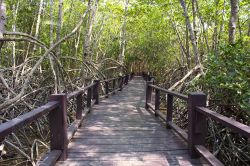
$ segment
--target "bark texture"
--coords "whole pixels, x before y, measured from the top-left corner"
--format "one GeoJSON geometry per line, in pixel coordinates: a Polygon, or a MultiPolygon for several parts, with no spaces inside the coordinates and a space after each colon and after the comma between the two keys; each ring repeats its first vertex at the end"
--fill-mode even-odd
{"type": "Polygon", "coordinates": [[[236,27],[238,15],[239,6],[237,5],[239,4],[238,1],[239,0],[230,0],[231,8],[231,14],[229,24],[229,42],[230,44],[234,44],[236,39],[236,27]]]}

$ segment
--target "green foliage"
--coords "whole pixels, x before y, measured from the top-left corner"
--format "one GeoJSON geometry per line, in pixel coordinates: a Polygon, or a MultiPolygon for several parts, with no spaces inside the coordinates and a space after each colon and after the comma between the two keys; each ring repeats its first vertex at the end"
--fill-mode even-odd
{"type": "Polygon", "coordinates": [[[250,102],[249,104],[250,96],[250,51],[247,42],[239,41],[233,45],[222,45],[220,49],[220,53],[217,57],[214,53],[209,55],[205,65],[206,70],[204,79],[201,82],[209,92],[212,98],[220,100],[223,104],[234,104],[238,105],[243,109],[250,113],[250,102]]]}

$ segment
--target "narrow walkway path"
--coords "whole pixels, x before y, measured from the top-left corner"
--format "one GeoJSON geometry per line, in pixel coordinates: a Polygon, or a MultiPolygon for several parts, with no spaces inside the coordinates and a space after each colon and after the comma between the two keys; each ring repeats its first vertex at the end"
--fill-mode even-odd
{"type": "Polygon", "coordinates": [[[95,105],[92,112],[87,117],[84,121],[81,128],[77,132],[69,145],[68,158],[65,162],[58,162],[58,165],[83,166],[156,166],[181,165],[185,166],[194,165],[207,165],[204,160],[196,159],[192,159],[188,156],[187,145],[180,137],[170,130],[165,128],[162,122],[161,122],[150,113],[144,109],[144,103],[145,96],[144,87],[144,82],[140,77],[136,77],[123,90],[122,92],[118,92],[109,98],[102,100],[99,105],[95,105]]]}

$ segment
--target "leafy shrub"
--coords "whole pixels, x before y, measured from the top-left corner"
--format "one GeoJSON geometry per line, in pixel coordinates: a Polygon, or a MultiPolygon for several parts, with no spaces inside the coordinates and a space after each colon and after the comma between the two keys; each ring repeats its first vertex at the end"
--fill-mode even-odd
{"type": "Polygon", "coordinates": [[[210,96],[213,99],[219,100],[221,103],[230,105],[234,104],[241,107],[244,111],[245,110],[250,114],[250,70],[250,56],[249,37],[246,41],[240,40],[235,44],[233,45],[224,45],[220,47],[219,54],[215,55],[214,53],[210,53],[205,63],[205,74],[204,78],[201,83],[202,83],[205,89],[207,89],[210,96]]]}

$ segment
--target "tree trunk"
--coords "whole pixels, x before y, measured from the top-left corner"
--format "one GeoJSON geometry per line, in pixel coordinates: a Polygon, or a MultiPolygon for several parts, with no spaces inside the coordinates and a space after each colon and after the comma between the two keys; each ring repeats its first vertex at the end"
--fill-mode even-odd
{"type": "Polygon", "coordinates": [[[226,8],[225,10],[226,2],[226,0],[224,0],[223,5],[222,16],[221,21],[220,28],[218,36],[218,44],[217,45],[221,44],[220,43],[220,41],[222,34],[222,33],[224,30],[224,22],[225,12],[226,8]]]}
{"type": "MultiPolygon", "coordinates": [[[[58,13],[58,19],[57,26],[56,39],[57,43],[61,38],[60,34],[61,35],[62,20],[63,10],[62,12],[63,8],[63,0],[59,0],[58,13]]],[[[61,56],[61,49],[60,45],[59,45],[56,52],[58,58],[59,57],[61,56]]]]}
{"type": "Polygon", "coordinates": [[[50,0],[50,48],[53,44],[53,39],[54,41],[53,35],[54,27],[53,23],[54,24],[53,14],[53,10],[54,4],[53,0],[50,0]]]}
{"type": "Polygon", "coordinates": [[[231,8],[231,14],[230,18],[228,31],[229,35],[229,42],[230,44],[234,44],[236,39],[236,26],[238,15],[238,8],[239,8],[238,4],[238,0],[230,0],[231,8]]]}
{"type": "Polygon", "coordinates": [[[248,26],[248,34],[246,35],[250,36],[250,18],[249,16],[248,23],[249,21],[248,26]]]}
{"type": "Polygon", "coordinates": [[[5,5],[4,0],[0,0],[0,38],[3,38],[3,33],[5,32],[6,18],[6,3],[5,5]]]}
{"type": "MultiPolygon", "coordinates": [[[[4,0],[0,0],[0,38],[3,38],[3,35],[5,31],[6,19],[7,19],[6,14],[6,3],[5,5],[4,0]]],[[[2,47],[4,42],[2,40],[0,43],[0,51],[1,53],[1,49],[2,47]]]]}
{"type": "Polygon", "coordinates": [[[186,40],[186,56],[188,69],[190,69],[191,65],[190,51],[189,42],[189,37],[188,28],[187,25],[185,30],[186,40]]]}
{"type": "Polygon", "coordinates": [[[196,15],[197,11],[195,3],[197,2],[194,0],[192,0],[192,7],[193,21],[193,28],[195,41],[196,45],[198,45],[197,38],[197,34],[198,30],[195,28],[197,28],[196,25],[196,15]]]}
{"type": "Polygon", "coordinates": [[[218,41],[218,13],[219,13],[218,9],[218,5],[220,0],[215,0],[215,6],[216,8],[215,17],[216,15],[215,19],[215,23],[213,35],[212,48],[213,51],[214,49],[215,55],[217,55],[218,41]]]}
{"type": "MultiPolygon", "coordinates": [[[[15,81],[16,83],[15,79],[16,61],[16,43],[17,42],[13,41],[12,52],[12,65],[13,71],[12,69],[13,85],[13,89],[15,86],[15,81]]],[[[13,32],[16,32],[16,23],[17,15],[19,6],[19,2],[18,0],[17,5],[13,5],[13,10],[12,10],[14,21],[12,27],[13,32]]]]}
{"type": "Polygon", "coordinates": [[[195,35],[192,27],[190,21],[187,10],[186,5],[184,1],[185,0],[180,0],[181,5],[183,9],[183,15],[185,16],[186,24],[188,28],[190,36],[190,38],[192,45],[195,59],[195,63],[196,65],[200,65],[200,61],[199,52],[196,44],[195,35]]]}
{"type": "Polygon", "coordinates": [[[43,5],[43,0],[40,0],[39,9],[37,19],[37,23],[36,25],[35,36],[33,37],[38,38],[40,25],[41,21],[41,17],[43,5]]]}
{"type": "Polygon", "coordinates": [[[205,43],[207,48],[207,52],[211,51],[210,50],[208,42],[208,38],[205,30],[205,27],[203,19],[199,9],[199,4],[197,0],[194,0],[196,4],[196,10],[198,14],[200,21],[202,25],[202,33],[205,40],[205,43]]]}
{"type": "Polygon", "coordinates": [[[94,0],[89,0],[88,5],[89,7],[88,8],[90,9],[89,14],[88,25],[86,29],[85,39],[84,43],[83,56],[83,61],[87,58],[85,57],[89,57],[90,53],[91,55],[90,48],[90,47],[92,36],[93,25],[95,20],[96,10],[97,12],[98,2],[100,0],[96,0],[94,3],[94,0]]]}
{"type": "Polygon", "coordinates": [[[119,61],[123,66],[125,58],[126,40],[126,28],[127,16],[127,12],[128,8],[129,0],[125,0],[124,11],[124,20],[121,30],[121,37],[120,50],[119,61]]]}

